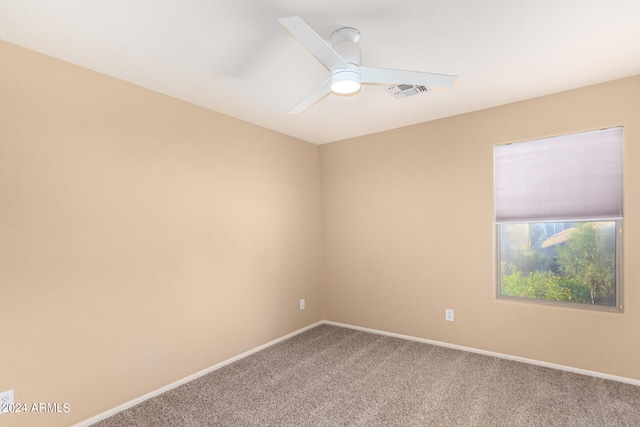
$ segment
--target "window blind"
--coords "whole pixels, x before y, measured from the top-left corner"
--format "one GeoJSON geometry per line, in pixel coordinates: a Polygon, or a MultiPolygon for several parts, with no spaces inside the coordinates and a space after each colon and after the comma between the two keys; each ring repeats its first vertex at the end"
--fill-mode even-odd
{"type": "Polygon", "coordinates": [[[622,219],[623,177],[623,127],[607,129],[504,145],[494,147],[495,219],[497,223],[520,222],[622,219]]]}

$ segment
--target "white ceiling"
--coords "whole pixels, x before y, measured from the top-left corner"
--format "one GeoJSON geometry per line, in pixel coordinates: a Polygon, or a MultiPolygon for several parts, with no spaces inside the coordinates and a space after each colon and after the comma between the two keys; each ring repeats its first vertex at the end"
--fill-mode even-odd
{"type": "Polygon", "coordinates": [[[0,0],[0,39],[50,55],[225,114],[317,144],[321,144],[467,112],[624,77],[640,74],[640,0],[393,0],[81,0],[0,0]],[[400,100],[392,98],[382,86],[366,85],[356,96],[328,96],[301,115],[289,116],[287,111],[330,76],[328,71],[279,25],[276,18],[298,15],[326,40],[335,29],[349,25],[361,31],[362,65],[460,75],[454,89],[433,91],[400,100]]]}

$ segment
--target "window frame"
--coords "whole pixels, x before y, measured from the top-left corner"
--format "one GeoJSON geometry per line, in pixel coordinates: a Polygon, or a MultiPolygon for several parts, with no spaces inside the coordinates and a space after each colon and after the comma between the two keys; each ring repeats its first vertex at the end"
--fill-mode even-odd
{"type": "MultiPolygon", "coordinates": [[[[494,180],[493,184],[494,206],[495,266],[495,275],[494,286],[495,298],[499,300],[538,304],[561,307],[620,313],[624,312],[623,262],[624,258],[623,254],[624,218],[622,212],[620,218],[577,218],[569,220],[565,218],[522,221],[497,221],[496,216],[496,183],[495,179],[496,161],[495,148],[500,145],[510,145],[506,143],[494,146],[493,164],[494,168],[494,180]],[[502,270],[501,247],[501,226],[509,224],[563,223],[561,222],[615,222],[615,306],[564,301],[559,301],[540,298],[521,297],[502,294],[502,270]]],[[[621,139],[621,150],[622,162],[621,166],[622,186],[621,203],[624,204],[624,126],[619,125],[600,130],[620,128],[622,132],[621,139]]],[[[513,142],[519,144],[566,136],[570,137],[576,135],[593,131],[580,131],[544,138],[537,138],[513,142]]]]}
{"type": "Polygon", "coordinates": [[[623,294],[623,219],[616,220],[582,220],[573,222],[615,222],[615,258],[616,268],[615,275],[616,279],[615,288],[615,296],[616,304],[612,306],[562,301],[551,300],[539,298],[535,298],[512,296],[502,294],[502,284],[501,247],[500,242],[501,238],[500,226],[508,224],[526,224],[556,222],[570,222],[568,221],[548,221],[528,222],[498,223],[494,222],[496,243],[495,264],[495,295],[497,300],[504,300],[572,308],[623,313],[624,309],[623,294]]]}

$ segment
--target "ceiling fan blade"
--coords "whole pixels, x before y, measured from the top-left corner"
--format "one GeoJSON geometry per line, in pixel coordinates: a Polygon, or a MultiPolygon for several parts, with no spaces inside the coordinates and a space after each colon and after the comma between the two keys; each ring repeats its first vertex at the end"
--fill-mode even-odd
{"type": "Polygon", "coordinates": [[[303,112],[322,99],[331,93],[331,80],[329,77],[323,84],[318,87],[299,103],[291,110],[289,111],[289,115],[295,115],[299,114],[303,112]]]}
{"type": "Polygon", "coordinates": [[[367,67],[360,67],[362,83],[387,84],[406,84],[419,86],[449,88],[454,84],[459,76],[421,72],[401,70],[367,67]]]}
{"type": "Polygon", "coordinates": [[[297,16],[292,16],[278,19],[281,25],[286,29],[313,55],[328,69],[331,70],[334,68],[347,68],[347,62],[326,42],[301,19],[297,16]]]}

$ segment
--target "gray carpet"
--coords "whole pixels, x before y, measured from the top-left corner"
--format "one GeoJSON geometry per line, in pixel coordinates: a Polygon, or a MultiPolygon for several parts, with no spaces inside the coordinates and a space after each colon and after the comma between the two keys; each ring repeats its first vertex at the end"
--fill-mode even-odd
{"type": "Polygon", "coordinates": [[[627,384],[486,356],[327,325],[321,325],[131,408],[96,424],[100,427],[125,426],[640,426],[640,387],[627,384]]]}

